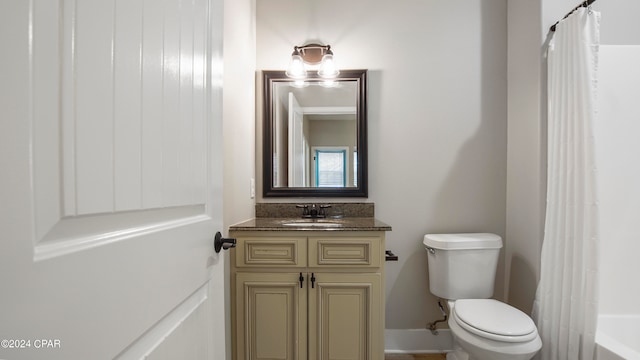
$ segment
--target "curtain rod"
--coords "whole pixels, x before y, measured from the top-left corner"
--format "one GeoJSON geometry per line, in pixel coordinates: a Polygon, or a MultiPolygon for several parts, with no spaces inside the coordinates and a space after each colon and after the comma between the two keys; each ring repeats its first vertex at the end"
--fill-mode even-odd
{"type": "Polygon", "coordinates": [[[582,7],[587,7],[589,6],[597,0],[585,0],[580,4],[573,9],[568,13],[560,20],[550,27],[550,32],[555,32],[556,28],[556,25],[558,25],[560,21],[565,19],[577,10],[582,7]]]}

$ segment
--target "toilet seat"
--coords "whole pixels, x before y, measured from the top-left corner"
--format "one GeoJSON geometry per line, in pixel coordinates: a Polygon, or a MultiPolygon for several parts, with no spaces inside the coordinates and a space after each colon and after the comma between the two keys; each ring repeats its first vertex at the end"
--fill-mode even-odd
{"type": "Polygon", "coordinates": [[[507,304],[491,299],[462,299],[455,301],[452,313],[453,317],[458,325],[471,333],[481,337],[496,341],[514,343],[530,341],[537,337],[537,329],[531,318],[521,311],[507,304]]]}

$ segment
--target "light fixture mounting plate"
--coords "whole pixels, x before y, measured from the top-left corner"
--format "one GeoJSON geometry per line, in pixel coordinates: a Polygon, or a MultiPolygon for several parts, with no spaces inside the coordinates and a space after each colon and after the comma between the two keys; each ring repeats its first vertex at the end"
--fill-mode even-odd
{"type": "Polygon", "coordinates": [[[308,44],[303,46],[296,46],[296,48],[299,52],[304,62],[312,65],[316,65],[320,63],[323,57],[331,47],[328,45],[312,44],[308,44]]]}

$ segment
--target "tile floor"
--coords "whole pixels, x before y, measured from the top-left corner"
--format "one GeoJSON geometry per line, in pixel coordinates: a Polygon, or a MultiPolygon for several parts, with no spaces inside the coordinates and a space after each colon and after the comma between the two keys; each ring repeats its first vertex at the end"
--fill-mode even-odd
{"type": "Polygon", "coordinates": [[[385,360],[446,360],[446,354],[385,354],[385,360]]]}

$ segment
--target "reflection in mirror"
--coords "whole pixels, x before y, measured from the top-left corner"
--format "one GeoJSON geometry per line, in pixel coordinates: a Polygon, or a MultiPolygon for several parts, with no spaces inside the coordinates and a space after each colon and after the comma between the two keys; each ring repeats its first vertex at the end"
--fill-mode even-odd
{"type": "Polygon", "coordinates": [[[303,87],[295,87],[295,83],[281,82],[274,84],[274,114],[273,187],[355,187],[353,155],[357,150],[356,127],[356,107],[357,95],[355,82],[335,83],[334,87],[322,86],[320,82],[311,83],[303,87]]]}
{"type": "Polygon", "coordinates": [[[263,156],[264,176],[264,196],[341,196],[366,197],[366,70],[345,70],[332,82],[317,78],[310,78],[303,82],[293,80],[286,77],[283,71],[264,71],[265,119],[264,124],[264,152],[263,156]]]}

